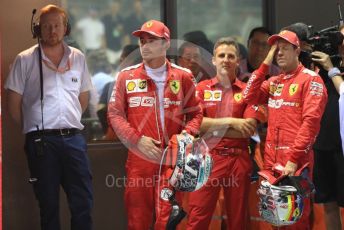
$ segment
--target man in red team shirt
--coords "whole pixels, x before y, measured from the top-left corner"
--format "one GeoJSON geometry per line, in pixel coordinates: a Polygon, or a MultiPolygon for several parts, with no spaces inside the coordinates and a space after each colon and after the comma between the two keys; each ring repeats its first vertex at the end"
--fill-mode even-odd
{"type": "Polygon", "coordinates": [[[157,179],[164,173],[159,171],[159,164],[163,149],[167,144],[172,135],[181,133],[183,130],[192,135],[197,135],[203,115],[195,94],[195,88],[190,71],[173,64],[166,59],[166,52],[170,45],[170,31],[162,22],[151,20],[142,25],[141,29],[133,32],[134,36],[139,37],[139,44],[143,63],[123,69],[119,74],[114,92],[109,104],[109,120],[116,134],[129,150],[126,166],[127,178],[127,185],[125,191],[125,202],[127,213],[129,230],[137,230],[150,229],[153,223],[155,229],[166,229],[166,224],[171,211],[170,203],[160,198],[160,191],[163,187],[157,179]]]}
{"type": "MultiPolygon", "coordinates": [[[[283,175],[294,175],[296,171],[309,162],[310,168],[309,176],[311,177],[313,164],[313,153],[312,146],[319,131],[320,127],[320,122],[327,100],[327,92],[323,82],[320,76],[314,72],[304,67],[299,61],[298,57],[300,53],[300,42],[296,34],[288,30],[284,30],[277,34],[273,35],[268,39],[268,43],[272,46],[267,56],[259,68],[251,75],[244,93],[244,98],[247,103],[257,103],[259,104],[268,103],[268,127],[265,147],[264,162],[264,169],[270,171],[272,175],[274,164],[278,163],[284,166],[283,175]],[[265,80],[265,76],[273,60],[275,56],[278,65],[283,72],[279,75],[265,80]]],[[[310,200],[304,198],[304,207],[302,218],[295,224],[287,227],[287,229],[310,229],[309,217],[310,213],[310,200]]]]}
{"type": "Polygon", "coordinates": [[[208,229],[219,195],[220,189],[224,189],[225,204],[228,218],[227,229],[246,229],[246,223],[250,177],[252,167],[248,149],[249,139],[256,129],[257,119],[259,115],[254,106],[247,105],[243,100],[242,93],[246,84],[237,79],[239,64],[239,49],[237,44],[231,37],[226,37],[218,40],[214,47],[214,55],[212,60],[217,70],[217,75],[212,79],[203,81],[199,83],[196,89],[202,105],[204,117],[201,126],[201,130],[208,145],[213,159],[213,169],[206,185],[196,192],[193,192],[189,199],[189,214],[187,226],[188,230],[194,229],[197,230],[208,229]]]}

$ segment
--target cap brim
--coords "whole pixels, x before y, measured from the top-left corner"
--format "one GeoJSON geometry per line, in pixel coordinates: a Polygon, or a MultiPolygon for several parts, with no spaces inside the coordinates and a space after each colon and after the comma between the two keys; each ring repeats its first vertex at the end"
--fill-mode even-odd
{"type": "Polygon", "coordinates": [[[273,35],[269,37],[268,40],[268,44],[271,46],[275,43],[277,39],[281,39],[280,38],[285,40],[285,39],[278,35],[273,35]]]}
{"type": "Polygon", "coordinates": [[[296,44],[292,42],[286,38],[281,36],[277,34],[271,36],[267,39],[269,40],[267,41],[270,46],[271,46],[275,43],[277,39],[282,39],[287,42],[293,45],[298,47],[299,45],[296,44]]]}
{"type": "Polygon", "coordinates": [[[132,35],[138,37],[140,37],[144,34],[149,34],[156,37],[163,38],[164,38],[163,36],[159,36],[155,33],[151,31],[137,30],[133,32],[132,31],[132,35]]]}

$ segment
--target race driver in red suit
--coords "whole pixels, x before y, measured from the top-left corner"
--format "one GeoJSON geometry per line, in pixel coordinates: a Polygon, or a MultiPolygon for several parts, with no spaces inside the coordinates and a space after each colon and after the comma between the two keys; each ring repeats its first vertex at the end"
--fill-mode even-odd
{"type": "Polygon", "coordinates": [[[108,117],[112,127],[120,139],[129,149],[128,157],[126,165],[127,181],[125,191],[125,201],[129,230],[141,230],[148,229],[152,226],[156,229],[166,229],[166,225],[171,209],[170,203],[160,198],[161,189],[166,185],[167,180],[161,179],[163,172],[159,173],[159,165],[164,149],[172,135],[186,132],[192,135],[197,134],[203,117],[199,103],[195,95],[195,88],[190,71],[169,62],[166,58],[166,52],[170,45],[170,31],[162,22],[151,20],[142,25],[141,29],[133,32],[134,36],[139,37],[139,44],[143,63],[126,68],[119,73],[117,81],[108,109],[108,117]],[[160,185],[158,180],[160,177],[160,185]]]}
{"type": "MultiPolygon", "coordinates": [[[[299,62],[298,57],[300,53],[300,43],[296,34],[290,31],[284,30],[277,34],[273,35],[268,39],[268,43],[272,46],[267,56],[262,64],[251,76],[244,92],[244,98],[247,103],[268,103],[268,127],[265,147],[264,164],[264,169],[269,170],[273,173],[272,168],[275,163],[279,163],[284,166],[283,175],[294,175],[297,169],[310,162],[310,172],[309,174],[310,178],[312,174],[313,158],[313,153],[312,146],[319,131],[320,127],[320,122],[327,100],[327,92],[323,82],[320,76],[314,72],[306,68],[299,62]],[[264,79],[275,56],[276,62],[283,72],[279,75],[266,80],[264,79]]],[[[309,214],[310,216],[310,200],[308,197],[304,202],[305,207],[302,217],[296,224],[286,227],[288,229],[310,229],[309,214]]]]}

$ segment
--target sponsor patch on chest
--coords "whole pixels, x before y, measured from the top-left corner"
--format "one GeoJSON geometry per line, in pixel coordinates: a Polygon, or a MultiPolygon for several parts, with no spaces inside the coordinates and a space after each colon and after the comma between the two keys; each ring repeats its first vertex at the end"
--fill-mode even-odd
{"type": "Polygon", "coordinates": [[[143,92],[147,92],[148,90],[147,82],[146,80],[138,79],[132,79],[130,80],[126,80],[126,91],[129,95],[131,93],[143,92]]]}
{"type": "Polygon", "coordinates": [[[204,93],[204,101],[221,101],[222,97],[222,91],[220,90],[213,90],[215,91],[209,90],[205,90],[204,93]]]}
{"type": "Polygon", "coordinates": [[[284,88],[284,84],[279,84],[272,82],[270,84],[269,90],[269,94],[275,96],[281,96],[283,88],[284,88]]]}

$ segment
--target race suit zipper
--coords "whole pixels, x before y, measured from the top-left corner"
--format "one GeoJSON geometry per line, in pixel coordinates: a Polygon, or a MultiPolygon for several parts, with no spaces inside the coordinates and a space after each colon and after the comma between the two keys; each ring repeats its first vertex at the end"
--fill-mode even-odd
{"type": "MultiPolygon", "coordinates": [[[[157,103],[159,103],[159,98],[157,96],[156,92],[154,92],[154,95],[156,99],[155,102],[155,115],[157,127],[159,140],[161,144],[160,148],[161,147],[162,149],[163,142],[161,141],[160,130],[159,125],[158,114],[157,107],[157,103]]],[[[160,116],[160,111],[159,114],[160,116]]],[[[160,106],[159,107],[160,109],[160,106]]]]}
{"type": "Polygon", "coordinates": [[[277,158],[278,153],[279,143],[279,133],[280,129],[278,128],[277,127],[276,133],[275,148],[275,163],[274,161],[275,165],[277,162],[278,156],[277,158]]]}

